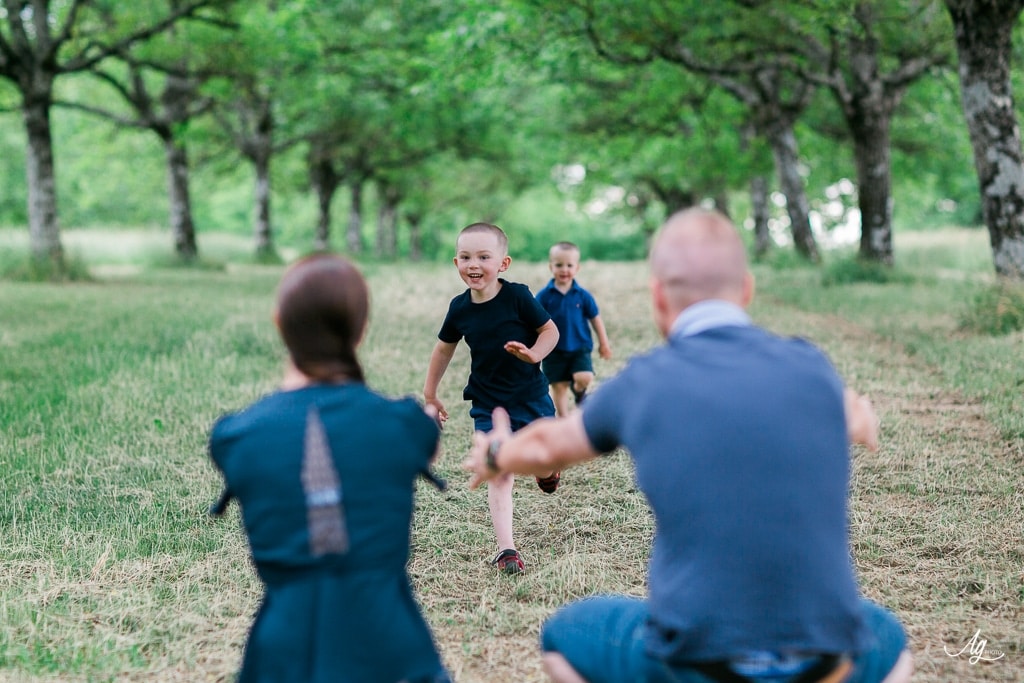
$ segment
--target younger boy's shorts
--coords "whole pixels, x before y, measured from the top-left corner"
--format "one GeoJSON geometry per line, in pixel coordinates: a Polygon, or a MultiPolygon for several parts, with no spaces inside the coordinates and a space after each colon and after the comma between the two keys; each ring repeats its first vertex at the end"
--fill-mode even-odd
{"type": "Polygon", "coordinates": [[[593,372],[593,367],[590,350],[566,351],[560,351],[555,349],[542,362],[542,370],[550,383],[563,382],[572,382],[574,373],[581,372],[593,372]]]}

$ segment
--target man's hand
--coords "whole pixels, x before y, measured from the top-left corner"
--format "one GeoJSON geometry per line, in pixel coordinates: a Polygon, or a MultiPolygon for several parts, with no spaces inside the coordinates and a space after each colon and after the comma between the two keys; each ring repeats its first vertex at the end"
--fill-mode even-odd
{"type": "MultiPolygon", "coordinates": [[[[475,489],[481,484],[501,474],[500,467],[496,469],[488,466],[488,452],[493,442],[496,448],[500,450],[500,444],[512,435],[508,413],[501,407],[493,409],[492,415],[493,429],[487,433],[476,431],[472,437],[472,446],[469,454],[463,464],[463,468],[472,474],[469,485],[471,489],[475,489]]],[[[497,461],[497,451],[492,453],[497,461]]]]}
{"type": "Polygon", "coordinates": [[[861,444],[865,446],[871,451],[877,451],[879,443],[880,420],[867,396],[859,394],[851,389],[846,388],[844,392],[844,403],[849,442],[853,444],[861,444]]]}

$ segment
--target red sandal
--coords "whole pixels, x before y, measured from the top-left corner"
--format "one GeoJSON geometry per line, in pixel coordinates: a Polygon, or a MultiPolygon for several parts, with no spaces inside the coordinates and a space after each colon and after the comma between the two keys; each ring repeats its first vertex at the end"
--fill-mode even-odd
{"type": "Polygon", "coordinates": [[[523,560],[517,550],[509,548],[501,551],[490,563],[494,565],[502,572],[506,574],[518,574],[524,571],[525,567],[523,560]]]}
{"type": "Polygon", "coordinates": [[[544,492],[550,494],[555,492],[559,486],[560,478],[560,471],[555,471],[549,476],[544,478],[536,477],[536,482],[539,488],[544,492]]]}

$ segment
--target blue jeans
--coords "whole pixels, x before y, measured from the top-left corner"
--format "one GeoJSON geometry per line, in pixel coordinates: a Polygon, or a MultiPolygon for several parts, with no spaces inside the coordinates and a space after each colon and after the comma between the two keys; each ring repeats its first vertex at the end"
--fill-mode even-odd
{"type": "MultiPolygon", "coordinates": [[[[648,612],[646,602],[639,598],[623,596],[598,596],[577,601],[564,606],[548,619],[542,627],[541,646],[545,653],[558,652],[588,683],[709,683],[710,679],[695,670],[651,657],[645,650],[644,635],[648,612]]],[[[875,638],[870,648],[854,657],[854,671],[846,683],[878,683],[889,673],[906,646],[906,639],[902,626],[893,614],[868,600],[862,600],[863,616],[875,638]]],[[[788,678],[751,678],[752,683],[786,683],[788,678]]]]}
{"type": "MultiPolygon", "coordinates": [[[[517,431],[531,422],[544,417],[551,417],[555,415],[555,408],[549,393],[528,402],[506,406],[502,406],[509,414],[512,432],[517,431]]],[[[492,408],[482,407],[474,402],[470,411],[470,416],[474,421],[474,427],[475,431],[489,432],[493,427],[491,416],[492,408]]]]}

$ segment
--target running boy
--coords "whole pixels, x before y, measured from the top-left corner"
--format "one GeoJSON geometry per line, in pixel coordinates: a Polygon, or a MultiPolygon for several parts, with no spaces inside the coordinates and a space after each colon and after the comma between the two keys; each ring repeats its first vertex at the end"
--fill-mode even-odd
{"type": "Polygon", "coordinates": [[[598,350],[602,359],[612,358],[612,350],[594,297],[574,280],[579,270],[580,251],[577,245],[564,241],[552,246],[549,251],[549,267],[553,278],[535,297],[551,316],[561,334],[556,347],[543,361],[543,371],[549,381],[558,416],[566,416],[569,412],[568,394],[571,388],[577,406],[582,402],[587,389],[595,377],[591,357],[593,342],[590,326],[598,336],[598,350]]]}
{"type": "MultiPolygon", "coordinates": [[[[557,327],[526,285],[507,281],[498,276],[510,266],[507,236],[498,226],[486,223],[474,223],[464,228],[457,238],[454,262],[468,289],[451,301],[430,359],[423,390],[425,404],[435,406],[443,423],[449,416],[437,394],[438,387],[460,340],[465,339],[471,353],[471,370],[462,398],[471,401],[471,413],[476,431],[489,432],[492,428],[491,411],[500,405],[510,413],[513,432],[538,418],[554,416],[555,412],[539,362],[554,348],[559,336],[557,327]]],[[[493,478],[488,484],[488,502],[499,550],[492,563],[505,573],[516,574],[525,568],[513,540],[513,476],[509,475],[493,478]]],[[[553,472],[544,477],[537,477],[537,484],[546,494],[557,490],[560,473],[553,472]]]]}

